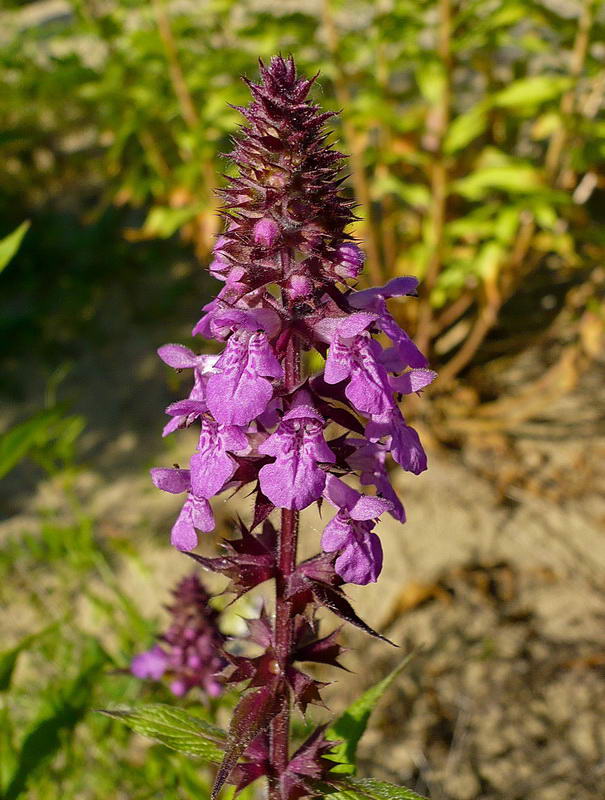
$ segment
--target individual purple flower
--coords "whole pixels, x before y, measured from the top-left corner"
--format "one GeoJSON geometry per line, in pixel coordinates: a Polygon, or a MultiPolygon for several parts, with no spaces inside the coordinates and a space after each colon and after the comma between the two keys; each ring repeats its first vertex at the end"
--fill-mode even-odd
{"type": "Polygon", "coordinates": [[[196,531],[209,532],[215,528],[215,521],[211,506],[206,498],[195,495],[192,491],[190,470],[175,468],[153,468],[151,472],[152,480],[156,487],[170,493],[177,494],[184,492],[188,492],[187,498],[171,530],[171,544],[178,549],[184,551],[189,551],[197,547],[198,539],[196,531]]]}
{"type": "Polygon", "coordinates": [[[389,449],[395,461],[407,471],[418,474],[427,469],[427,461],[426,454],[420,442],[418,434],[414,429],[407,425],[398,407],[395,406],[384,414],[375,415],[370,422],[366,425],[365,432],[366,437],[372,441],[376,441],[385,438],[389,449]]]}
{"type": "Polygon", "coordinates": [[[337,248],[336,253],[337,259],[334,271],[340,278],[357,278],[363,269],[365,258],[365,254],[355,243],[345,242],[337,248]]]}
{"type": "Polygon", "coordinates": [[[326,473],[317,465],[335,461],[335,455],[325,442],[323,435],[324,419],[310,403],[310,399],[305,392],[300,392],[295,401],[293,407],[283,417],[276,431],[266,439],[259,449],[260,453],[276,457],[275,462],[262,467],[259,473],[260,485],[263,492],[276,507],[298,510],[305,508],[320,497],[326,482],[326,473]]]}
{"type": "Polygon", "coordinates": [[[268,309],[259,310],[223,312],[214,320],[213,327],[223,329],[227,327],[233,331],[222,354],[214,365],[214,370],[207,383],[207,405],[216,420],[227,425],[245,426],[264,411],[273,396],[273,386],[267,378],[283,378],[283,369],[275,355],[267,334],[269,325],[266,321],[268,309]]]}
{"type": "Polygon", "coordinates": [[[248,444],[248,440],[243,430],[235,426],[219,424],[209,417],[205,417],[202,421],[201,431],[197,451],[190,460],[190,471],[192,492],[195,496],[209,499],[219,492],[234,474],[237,467],[236,461],[229,455],[227,451],[236,452],[245,450],[248,444]]]}
{"type": "Polygon", "coordinates": [[[166,436],[178,429],[189,426],[207,410],[206,397],[206,385],[213,366],[216,362],[218,356],[208,355],[197,355],[187,347],[177,344],[168,344],[158,348],[158,353],[163,361],[177,370],[192,368],[194,373],[194,385],[187,399],[173,403],[167,407],[166,413],[173,418],[165,425],[162,436],[166,436]]]}
{"type": "Polygon", "coordinates": [[[345,395],[359,412],[369,414],[384,414],[393,404],[393,391],[390,386],[387,372],[381,362],[382,349],[379,343],[370,336],[366,329],[373,320],[368,314],[354,314],[340,319],[334,329],[335,339],[329,348],[324,371],[324,381],[329,384],[334,384],[346,379],[350,379],[345,390],[345,395]]]}
{"type": "Polygon", "coordinates": [[[335,571],[347,582],[363,585],[376,581],[382,568],[382,547],[378,536],[372,532],[376,518],[391,508],[391,502],[383,498],[365,496],[348,486],[337,477],[331,475],[327,478],[324,496],[338,511],[335,517],[328,523],[322,535],[321,544],[324,551],[329,552],[339,551],[339,555],[335,562],[335,571]]]}
{"type": "Polygon", "coordinates": [[[273,219],[267,218],[263,218],[256,223],[253,230],[253,237],[255,242],[267,248],[273,247],[279,237],[280,231],[278,224],[273,219]]]}
{"type": "Polygon", "coordinates": [[[390,481],[386,465],[388,450],[386,446],[375,443],[362,438],[346,439],[346,444],[356,449],[347,459],[348,464],[359,473],[360,482],[362,486],[374,486],[379,495],[390,501],[391,505],[389,512],[393,518],[402,523],[406,522],[406,517],[404,508],[390,481]]]}
{"type": "Polygon", "coordinates": [[[177,696],[182,696],[195,687],[200,687],[209,697],[215,697],[222,692],[222,679],[216,675],[223,670],[228,662],[220,652],[225,640],[218,627],[218,614],[210,605],[210,597],[196,575],[183,578],[173,591],[174,602],[168,609],[172,618],[168,629],[160,638],[162,646],[156,645],[149,650],[134,657],[131,663],[131,671],[137,678],[159,680],[166,675],[170,680],[170,690],[177,696]]]}
{"type": "Polygon", "coordinates": [[[427,360],[407,334],[397,323],[388,310],[386,304],[387,299],[398,296],[412,295],[416,293],[418,282],[416,278],[408,276],[403,276],[392,279],[384,286],[351,293],[348,298],[349,303],[353,308],[376,312],[377,318],[377,326],[393,341],[393,353],[386,352],[391,365],[388,367],[394,371],[399,371],[409,366],[414,367],[427,367],[427,360]]]}
{"type": "Polygon", "coordinates": [[[156,645],[149,650],[139,654],[132,659],[131,666],[131,670],[132,674],[141,679],[147,679],[158,680],[162,677],[166,670],[168,658],[166,652],[158,645],[156,645]]]}

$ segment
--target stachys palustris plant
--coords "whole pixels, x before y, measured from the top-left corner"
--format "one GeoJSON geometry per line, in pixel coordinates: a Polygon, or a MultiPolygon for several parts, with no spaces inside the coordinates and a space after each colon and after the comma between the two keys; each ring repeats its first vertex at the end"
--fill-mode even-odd
{"type": "Polygon", "coordinates": [[[330,145],[324,125],[332,116],[307,99],[314,80],[298,78],[293,58],[275,57],[267,67],[261,61],[259,85],[246,80],[253,98],[249,106],[238,109],[246,119],[230,157],[239,170],[222,192],[225,230],[216,243],[210,273],[225,283],[217,297],[206,305],[193,333],[225,344],[220,356],[198,355],[182,345],[168,344],[158,354],[171,368],[193,370],[193,387],[188,398],[170,405],[165,434],[196,424],[200,427],[199,443],[187,469],[154,469],[151,474],[157,488],[186,496],[172,531],[172,545],[186,552],[196,548],[199,531],[210,532],[216,527],[210,499],[222,492],[248,486],[255,497],[249,524],[239,523],[240,538],[226,542],[224,554],[214,559],[191,555],[206,568],[227,576],[237,597],[270,578],[275,582],[275,613],[250,621],[250,637],[263,651],[253,658],[224,653],[230,664],[225,680],[245,686],[233,716],[223,762],[217,773],[213,797],[228,780],[240,788],[265,775],[271,799],[288,800],[318,794],[331,782],[329,751],[332,745],[319,727],[295,753],[290,753],[290,713],[293,703],[304,713],[309,703],[321,703],[321,684],[302,669],[304,661],[340,666],[337,631],[321,638],[315,613],[321,605],[369,633],[378,635],[355,614],[342,588],[345,583],[364,584],[378,580],[382,564],[382,548],[374,526],[384,512],[404,523],[405,511],[390,482],[387,467],[389,455],[404,469],[417,474],[426,469],[426,457],[415,430],[408,426],[397,405],[402,395],[420,391],[435,378],[424,357],[388,311],[388,299],[415,294],[418,281],[412,277],[396,277],[385,286],[356,291],[354,285],[363,267],[364,255],[347,230],[354,220],[353,203],[340,193],[343,156],[330,145]],[[320,554],[297,564],[300,511],[325,499],[337,511],[322,533],[320,554]],[[315,349],[326,361],[320,374],[304,375],[303,355],[315,349]],[[342,478],[357,475],[364,492],[357,491],[342,478]],[[382,332],[390,343],[385,349],[374,336],[382,332]],[[273,510],[279,510],[279,526],[268,520],[273,510]]]}

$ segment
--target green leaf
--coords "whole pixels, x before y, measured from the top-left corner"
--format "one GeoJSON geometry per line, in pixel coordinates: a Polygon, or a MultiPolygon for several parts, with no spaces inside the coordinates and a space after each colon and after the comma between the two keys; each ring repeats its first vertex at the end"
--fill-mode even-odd
{"type": "Polygon", "coordinates": [[[480,200],[491,191],[501,191],[513,194],[530,194],[548,190],[538,170],[529,164],[507,164],[481,168],[467,176],[454,182],[451,188],[453,192],[472,200],[480,200]]]}
{"type": "Polygon", "coordinates": [[[14,744],[14,733],[12,721],[7,707],[5,706],[0,712],[0,797],[5,797],[4,792],[10,781],[10,779],[15,770],[17,762],[17,753],[14,744]]]}
{"type": "Polygon", "coordinates": [[[427,799],[409,789],[373,779],[360,779],[348,778],[339,783],[338,791],[322,795],[325,800],[425,800],[427,799]]]}
{"type": "Polygon", "coordinates": [[[569,76],[555,75],[537,75],[519,79],[513,82],[507,87],[496,94],[492,99],[494,105],[507,108],[522,106],[533,106],[557,99],[572,85],[572,80],[569,76]]]}
{"type": "Polygon", "coordinates": [[[479,104],[460,115],[453,120],[448,129],[445,137],[443,146],[446,153],[450,155],[466,147],[470,142],[483,133],[486,128],[488,119],[486,104],[479,104]]]}
{"type": "Polygon", "coordinates": [[[44,444],[48,440],[49,430],[61,417],[61,413],[56,409],[48,409],[40,412],[28,420],[15,426],[0,437],[0,479],[4,476],[26,456],[32,447],[44,444]]]}
{"type": "Polygon", "coordinates": [[[18,658],[21,653],[29,648],[32,644],[57,627],[59,623],[56,622],[40,631],[29,635],[23,639],[14,647],[9,650],[0,653],[0,692],[7,692],[10,688],[12,677],[18,658]]]}
{"type": "Polygon", "coordinates": [[[382,696],[401,672],[405,669],[415,654],[413,650],[393,671],[382,680],[364,692],[332,725],[326,733],[328,739],[340,742],[328,757],[339,765],[333,769],[333,773],[344,774],[352,774],[355,769],[355,760],[358,743],[366,729],[370,715],[382,696]]]}
{"type": "Polygon", "coordinates": [[[163,704],[150,704],[129,708],[121,708],[102,710],[103,714],[123,722],[134,731],[180,752],[199,757],[210,763],[218,764],[222,761],[224,753],[220,745],[226,741],[226,735],[223,730],[178,708],[163,704]]]}
{"type": "Polygon", "coordinates": [[[196,204],[178,208],[173,208],[158,206],[151,208],[144,223],[142,231],[147,236],[162,238],[170,238],[175,232],[192,219],[204,209],[204,204],[196,204]]]}
{"type": "Polygon", "coordinates": [[[23,239],[30,226],[30,221],[25,221],[18,227],[12,233],[0,240],[0,273],[6,267],[18,250],[23,239]]]}

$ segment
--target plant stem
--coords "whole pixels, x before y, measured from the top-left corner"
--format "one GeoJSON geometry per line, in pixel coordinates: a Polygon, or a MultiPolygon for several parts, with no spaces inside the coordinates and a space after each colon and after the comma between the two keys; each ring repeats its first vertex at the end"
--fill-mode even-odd
{"type": "MultiPolygon", "coordinates": [[[[299,520],[299,511],[282,508],[281,517],[281,531],[278,540],[278,568],[275,583],[275,653],[281,674],[284,675],[289,662],[292,645],[293,623],[291,600],[285,598],[287,579],[294,571],[296,567],[299,520]]],[[[286,771],[289,759],[290,705],[288,695],[284,692],[282,708],[273,721],[271,727],[270,749],[269,800],[281,800],[281,786],[279,778],[286,771]]],[[[293,336],[289,342],[283,364],[285,373],[285,387],[287,392],[292,391],[300,381],[301,367],[300,347],[293,336]]]]}
{"type": "Polygon", "coordinates": [[[446,155],[443,151],[443,141],[449,125],[452,88],[451,81],[453,67],[452,50],[452,0],[439,0],[437,7],[438,18],[437,39],[437,53],[443,68],[443,87],[441,96],[428,115],[424,143],[425,148],[433,151],[434,155],[430,177],[432,202],[431,219],[431,236],[415,342],[423,352],[428,352],[433,336],[434,311],[431,305],[431,293],[437,282],[444,259],[446,208],[447,204],[449,175],[446,155]]]}

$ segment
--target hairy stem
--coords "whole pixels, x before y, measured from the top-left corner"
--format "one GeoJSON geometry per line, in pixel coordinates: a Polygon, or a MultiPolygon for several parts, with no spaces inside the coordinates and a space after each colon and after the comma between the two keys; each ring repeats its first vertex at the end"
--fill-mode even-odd
{"type": "MultiPolygon", "coordinates": [[[[281,531],[278,540],[278,571],[275,583],[275,653],[282,676],[288,665],[292,648],[293,621],[292,612],[292,602],[285,597],[287,579],[294,571],[296,567],[299,520],[299,511],[282,508],[281,517],[281,531]]],[[[282,708],[273,720],[271,728],[271,747],[270,751],[271,769],[269,775],[269,800],[281,800],[282,795],[279,777],[286,771],[289,759],[290,702],[285,692],[282,708]]],[[[300,381],[301,367],[300,347],[293,337],[289,341],[283,365],[285,373],[285,387],[288,392],[293,390],[300,381]]]]}

